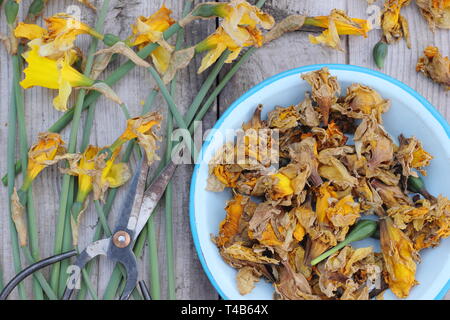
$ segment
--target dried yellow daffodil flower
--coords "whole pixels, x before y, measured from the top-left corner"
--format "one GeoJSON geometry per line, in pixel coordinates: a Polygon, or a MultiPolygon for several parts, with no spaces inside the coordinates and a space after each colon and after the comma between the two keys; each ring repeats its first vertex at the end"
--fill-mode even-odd
{"type": "Polygon", "coordinates": [[[240,220],[242,215],[244,211],[244,204],[247,202],[248,198],[243,196],[239,194],[236,194],[233,199],[228,202],[225,210],[227,214],[225,219],[220,223],[219,230],[219,236],[215,240],[217,245],[221,247],[227,245],[240,230],[240,220]]]}
{"type": "Polygon", "coordinates": [[[351,18],[342,10],[333,9],[329,16],[324,16],[310,17],[306,18],[304,24],[307,25],[319,27],[327,29],[320,35],[316,36],[309,35],[310,42],[314,44],[322,44],[338,50],[343,50],[341,46],[339,35],[354,35],[367,37],[367,32],[371,30],[370,24],[367,20],[351,18]]]}
{"type": "Polygon", "coordinates": [[[133,35],[130,40],[133,46],[138,46],[140,49],[151,43],[158,43],[160,46],[151,53],[151,57],[156,69],[162,74],[166,72],[171,58],[172,47],[163,39],[163,32],[176,22],[171,16],[172,11],[167,8],[164,5],[156,12],[147,18],[142,16],[136,19],[136,24],[132,25],[132,31],[133,35]]]}
{"type": "Polygon", "coordinates": [[[386,0],[382,14],[381,19],[381,23],[384,39],[385,37],[386,42],[390,44],[399,40],[402,38],[405,38],[408,48],[411,48],[409,29],[407,20],[400,14],[402,8],[410,3],[410,0],[386,0]]]}
{"type": "Polygon", "coordinates": [[[77,159],[69,160],[71,166],[65,173],[78,177],[78,192],[76,201],[80,203],[84,202],[91,191],[94,190],[94,197],[96,200],[101,199],[108,188],[115,188],[120,186],[127,182],[130,177],[130,172],[127,164],[123,163],[114,163],[120,151],[120,147],[116,150],[108,161],[104,161],[106,154],[101,154],[102,148],[90,145],[77,159]]]}
{"type": "Polygon", "coordinates": [[[360,204],[354,201],[353,197],[351,195],[347,195],[339,199],[339,195],[329,183],[325,183],[319,188],[318,193],[316,207],[317,218],[319,223],[326,223],[331,222],[334,227],[338,227],[347,228],[355,223],[355,222],[360,216],[360,204]]]}
{"type": "Polygon", "coordinates": [[[161,139],[154,131],[154,128],[159,128],[162,120],[162,115],[158,112],[151,112],[145,115],[127,120],[127,127],[123,134],[121,135],[111,147],[111,150],[115,150],[119,146],[123,145],[124,143],[133,139],[137,139],[138,144],[143,148],[146,153],[147,159],[149,165],[153,163],[153,161],[159,159],[155,151],[158,150],[157,141],[161,139]]]}
{"type": "Polygon", "coordinates": [[[103,39],[103,36],[87,25],[77,20],[73,17],[64,13],[60,13],[46,19],[47,30],[40,27],[34,24],[30,24],[20,23],[15,30],[15,36],[19,38],[24,38],[31,40],[28,44],[32,49],[35,45],[39,46],[39,55],[56,60],[64,56],[68,51],[72,50],[77,36],[83,34],[88,34],[99,39],[103,39]]]}
{"type": "Polygon", "coordinates": [[[448,57],[443,57],[438,48],[436,47],[430,46],[424,49],[424,56],[420,57],[417,64],[416,69],[417,72],[421,72],[431,79],[435,82],[443,85],[446,90],[450,90],[450,61],[448,57]]]}
{"type": "Polygon", "coordinates": [[[31,147],[28,154],[28,164],[22,187],[17,192],[15,188],[11,197],[12,211],[12,218],[15,224],[19,237],[20,245],[25,246],[27,242],[27,231],[25,215],[25,208],[27,191],[40,172],[48,166],[52,165],[63,159],[69,159],[73,157],[65,154],[64,142],[59,134],[55,133],[40,133],[38,137],[38,142],[31,147]]]}
{"type": "Polygon", "coordinates": [[[411,289],[417,282],[415,279],[416,265],[415,261],[419,259],[411,241],[401,230],[396,227],[390,217],[384,217],[380,222],[380,242],[387,273],[385,280],[394,294],[401,298],[407,297],[411,289]]]}
{"type": "Polygon", "coordinates": [[[94,84],[93,80],[85,76],[69,65],[69,58],[63,58],[55,61],[38,54],[39,46],[34,46],[32,50],[24,54],[24,57],[29,66],[23,70],[26,76],[24,80],[20,83],[23,88],[26,89],[36,86],[59,90],[59,94],[53,101],[54,108],[60,111],[65,111],[68,109],[67,102],[73,87],[88,87],[94,84]]]}
{"type": "Polygon", "coordinates": [[[330,71],[326,67],[319,70],[305,74],[301,77],[309,83],[312,88],[312,99],[318,103],[322,116],[324,124],[328,126],[329,117],[331,108],[336,102],[341,89],[336,77],[331,76],[330,71]]]}
{"type": "Polygon", "coordinates": [[[421,250],[430,247],[434,247],[440,244],[440,240],[450,236],[450,200],[440,194],[437,198],[432,200],[431,202],[427,200],[420,200],[415,203],[415,207],[410,207],[402,206],[403,210],[390,212],[393,216],[395,223],[406,227],[405,232],[414,243],[415,250],[421,250]]]}
{"type": "Polygon", "coordinates": [[[259,39],[256,42],[258,46],[262,45],[263,36],[261,32],[258,28],[259,24],[263,28],[267,30],[271,29],[274,25],[275,21],[273,17],[255,6],[250,5],[247,1],[241,0],[232,0],[228,3],[220,4],[217,7],[216,11],[219,16],[223,18],[221,25],[224,30],[233,40],[238,46],[244,46],[248,43],[250,38],[255,39],[259,39]]]}
{"type": "Polygon", "coordinates": [[[215,14],[224,19],[218,29],[210,36],[198,44],[195,48],[196,53],[208,51],[201,64],[198,73],[201,73],[212,65],[226,49],[232,51],[224,63],[230,63],[236,59],[241,51],[244,47],[254,46],[259,47],[263,45],[264,41],[264,37],[258,26],[268,30],[274,26],[275,22],[273,17],[263,12],[258,8],[249,4],[246,0],[233,0],[229,3],[219,4],[214,9],[215,14]]]}
{"type": "Polygon", "coordinates": [[[416,4],[420,9],[422,15],[427,21],[430,28],[434,31],[436,27],[439,28],[450,29],[450,0],[416,0],[416,4]]]}
{"type": "Polygon", "coordinates": [[[389,100],[384,100],[377,91],[369,87],[359,84],[353,84],[347,88],[347,94],[345,98],[345,102],[342,109],[337,104],[338,110],[344,114],[353,118],[360,119],[365,118],[373,114],[379,123],[382,124],[382,114],[388,111],[390,106],[389,100]]]}
{"type": "Polygon", "coordinates": [[[428,166],[433,158],[429,153],[424,150],[422,144],[416,137],[406,138],[402,135],[400,135],[399,138],[400,145],[398,150],[395,154],[395,156],[401,165],[403,169],[402,174],[407,177],[411,175],[411,176],[418,177],[418,173],[411,169],[417,169],[422,175],[427,176],[427,172],[422,168],[428,166]]]}
{"type": "Polygon", "coordinates": [[[28,156],[28,164],[27,171],[22,189],[27,189],[31,183],[38,175],[42,170],[48,166],[53,164],[60,160],[60,156],[61,156],[65,153],[64,142],[59,134],[55,133],[40,133],[38,137],[37,143],[32,146],[29,151],[28,156]]]}
{"type": "Polygon", "coordinates": [[[238,56],[244,46],[245,47],[255,45],[261,40],[257,38],[249,38],[247,42],[240,46],[232,39],[228,33],[227,34],[221,26],[216,31],[201,42],[195,47],[196,52],[199,53],[207,51],[207,53],[202,60],[201,65],[198,71],[199,74],[208,69],[211,65],[215,63],[225,50],[230,50],[231,52],[225,62],[230,63],[234,61],[238,56]]]}
{"type": "Polygon", "coordinates": [[[219,181],[223,183],[226,187],[232,187],[232,188],[236,187],[236,182],[238,179],[240,175],[240,171],[236,172],[235,172],[228,170],[229,168],[225,165],[219,165],[214,168],[214,174],[219,181]]]}

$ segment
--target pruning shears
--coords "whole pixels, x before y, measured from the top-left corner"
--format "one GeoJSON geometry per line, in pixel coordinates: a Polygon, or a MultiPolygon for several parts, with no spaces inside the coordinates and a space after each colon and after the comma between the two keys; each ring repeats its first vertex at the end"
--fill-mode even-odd
{"type": "MultiPolygon", "coordinates": [[[[110,237],[91,243],[79,255],[76,250],[42,260],[28,267],[18,274],[8,283],[0,294],[0,300],[6,299],[12,290],[25,278],[35,272],[51,264],[77,255],[76,261],[72,266],[74,270],[79,270],[80,272],[75,272],[68,282],[63,297],[64,301],[70,299],[75,289],[82,268],[91,260],[100,255],[106,256],[110,260],[116,263],[120,263],[124,267],[126,275],[126,283],[120,299],[127,300],[138,283],[137,259],[133,252],[133,245],[142,230],[156,207],[176,169],[176,165],[172,161],[163,169],[158,177],[147,189],[145,189],[149,167],[143,156],[140,161],[133,177],[121,208],[119,217],[110,237]]],[[[150,298],[145,283],[139,282],[144,297],[150,298]]]]}

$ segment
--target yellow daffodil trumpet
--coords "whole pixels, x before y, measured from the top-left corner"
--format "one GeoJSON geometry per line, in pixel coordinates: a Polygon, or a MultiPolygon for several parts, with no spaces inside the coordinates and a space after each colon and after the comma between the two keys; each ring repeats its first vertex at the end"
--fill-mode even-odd
{"type": "Polygon", "coordinates": [[[339,35],[353,35],[367,37],[367,33],[372,29],[370,23],[366,20],[354,18],[350,18],[344,11],[340,10],[334,9],[329,16],[306,17],[304,24],[305,25],[320,27],[325,29],[321,35],[317,36],[308,35],[310,42],[314,44],[322,44],[338,50],[343,50],[341,46],[339,35]]]}
{"type": "Polygon", "coordinates": [[[70,65],[66,58],[61,59],[57,61],[44,57],[40,56],[38,51],[39,47],[35,45],[32,50],[24,54],[24,57],[28,65],[24,70],[25,75],[25,79],[20,83],[23,88],[27,89],[35,86],[39,86],[51,89],[59,90],[59,94],[53,101],[54,108],[60,111],[68,111],[67,102],[73,87],[88,87],[94,84],[93,80],[85,76],[72,67],[70,65]]]}

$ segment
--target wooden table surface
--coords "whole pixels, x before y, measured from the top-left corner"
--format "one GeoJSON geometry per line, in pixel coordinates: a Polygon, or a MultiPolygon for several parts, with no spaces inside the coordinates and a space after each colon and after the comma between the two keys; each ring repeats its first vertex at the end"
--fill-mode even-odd
{"type": "MultiPolygon", "coordinates": [[[[341,37],[345,52],[340,52],[316,45],[310,45],[306,32],[297,32],[289,34],[258,50],[242,67],[218,98],[203,122],[204,130],[210,128],[230,104],[250,88],[267,78],[285,70],[310,64],[327,63],[351,64],[376,69],[370,52],[380,37],[380,30],[373,30],[367,39],[359,37],[341,37]]],[[[450,30],[430,31],[414,3],[402,11],[410,24],[412,49],[408,49],[404,41],[389,46],[389,54],[383,72],[407,84],[428,99],[446,119],[450,121],[450,96],[439,86],[415,71],[415,65],[424,48],[429,45],[437,45],[446,56],[450,54],[450,30]]],[[[218,295],[209,282],[200,265],[192,240],[189,224],[189,189],[192,166],[183,165],[177,171],[174,178],[174,197],[173,201],[176,281],[176,294],[178,299],[218,299],[218,295]]],[[[52,255],[62,176],[57,167],[53,166],[43,171],[33,185],[35,204],[38,215],[39,241],[41,257],[52,255]]],[[[138,15],[151,15],[163,3],[174,12],[172,16],[180,18],[184,0],[112,0],[110,12],[106,21],[105,31],[126,38],[130,33],[130,26],[138,15]]],[[[331,1],[305,0],[268,0],[264,8],[273,14],[277,21],[289,14],[326,15],[334,8],[346,10],[351,17],[367,18],[367,0],[335,0],[331,1]]],[[[56,92],[37,87],[25,91],[27,134],[29,143],[35,142],[38,133],[44,131],[63,114],[52,108],[52,100],[56,92]]],[[[101,146],[110,144],[125,129],[125,120],[118,106],[101,97],[96,108],[95,120],[90,143],[101,146]]],[[[129,107],[132,114],[137,115],[150,91],[155,85],[149,73],[141,68],[136,68],[113,88],[129,107]]],[[[0,173],[6,173],[6,159],[7,121],[12,69],[10,59],[2,46],[0,52],[0,141],[1,148],[0,173]]],[[[2,186],[0,190],[0,266],[3,271],[4,280],[8,281],[14,274],[8,227],[7,190],[2,186]]],[[[198,57],[179,76],[176,99],[179,109],[185,112],[209,72],[199,76],[195,74],[200,61],[198,57]]],[[[159,251],[159,266],[161,273],[162,297],[166,297],[166,275],[164,211],[160,208],[155,217],[159,251]]],[[[92,11],[71,0],[49,1],[44,15],[49,16],[56,13],[73,10],[73,5],[80,7],[82,21],[92,25],[96,22],[92,11]]],[[[194,22],[187,27],[185,38],[187,45],[194,45],[216,29],[216,20],[194,22]]],[[[91,204],[82,220],[80,231],[80,247],[84,246],[91,241],[98,219],[91,204]]],[[[92,278],[100,293],[105,289],[113,266],[101,258],[95,266],[95,274],[92,278]]],[[[140,278],[149,280],[149,260],[146,254],[139,260],[140,278]]],[[[110,224],[114,222],[124,190],[120,190],[116,203],[110,215],[110,224]]],[[[89,37],[81,36],[76,44],[85,52],[89,43],[89,37]]],[[[7,28],[3,12],[0,21],[0,32],[7,33],[7,28]]],[[[166,104],[159,96],[155,104],[166,110],[166,104]]],[[[106,74],[116,69],[120,62],[115,62],[107,69],[106,74]]],[[[63,137],[68,141],[69,129],[62,131],[63,137]]],[[[377,0],[374,5],[382,7],[382,0],[377,0]]],[[[27,281],[27,291],[31,294],[31,284],[27,281]]],[[[93,1],[99,8],[102,1],[93,1]]],[[[11,297],[17,297],[16,291],[11,297]]],[[[32,1],[21,1],[27,4],[32,1]]],[[[72,94],[71,106],[74,101],[72,94]]]]}

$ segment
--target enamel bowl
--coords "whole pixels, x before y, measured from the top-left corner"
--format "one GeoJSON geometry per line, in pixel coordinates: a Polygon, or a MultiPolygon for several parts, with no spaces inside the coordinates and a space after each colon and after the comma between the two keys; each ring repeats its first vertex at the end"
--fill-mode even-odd
{"type": "MultiPolygon", "coordinates": [[[[356,66],[355,65],[311,65],[283,72],[268,79],[251,89],[230,106],[216,124],[204,144],[192,178],[190,196],[190,223],[196,249],[203,268],[215,288],[224,299],[272,299],[274,291],[272,285],[263,280],[259,281],[254,289],[250,294],[242,296],[238,292],[236,282],[236,270],[226,264],[222,259],[217,248],[211,240],[211,235],[217,235],[219,223],[225,218],[225,202],[231,198],[230,190],[219,193],[206,191],[208,172],[208,163],[217,150],[222,146],[224,140],[218,137],[224,136],[229,129],[239,129],[242,124],[250,119],[256,107],[260,103],[264,105],[263,120],[276,105],[285,106],[296,104],[303,100],[305,92],[310,90],[310,86],[301,78],[301,74],[322,68],[328,67],[332,75],[337,76],[343,92],[351,83],[359,83],[374,88],[385,98],[391,100],[391,109],[384,116],[384,125],[392,137],[396,138],[402,133],[406,136],[416,136],[423,144],[425,149],[435,157],[427,169],[428,175],[425,180],[428,190],[433,194],[441,194],[450,197],[449,183],[450,179],[449,161],[450,157],[450,126],[446,121],[427,100],[409,87],[399,81],[379,72],[356,66]]],[[[416,278],[421,283],[413,288],[408,299],[442,299],[450,287],[450,238],[442,241],[439,247],[421,251],[422,261],[418,264],[416,278]]],[[[365,240],[353,245],[357,247],[373,245],[376,252],[380,250],[377,240],[365,240]]],[[[396,299],[389,289],[384,295],[385,299],[396,299]]]]}

